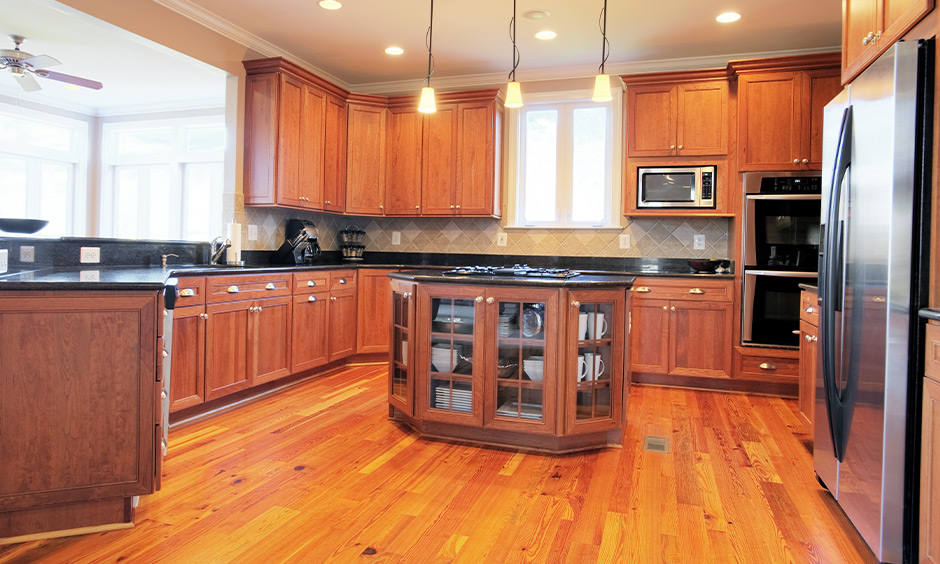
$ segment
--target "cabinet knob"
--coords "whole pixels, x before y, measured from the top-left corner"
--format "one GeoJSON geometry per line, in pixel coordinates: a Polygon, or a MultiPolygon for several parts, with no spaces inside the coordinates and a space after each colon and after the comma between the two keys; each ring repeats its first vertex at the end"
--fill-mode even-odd
{"type": "Polygon", "coordinates": [[[325,203],[326,205],[330,205],[333,203],[329,200],[326,200],[325,203]]]}
{"type": "Polygon", "coordinates": [[[882,36],[882,31],[880,30],[876,32],[873,38],[873,42],[877,42],[882,36]]]}
{"type": "Polygon", "coordinates": [[[416,211],[419,211],[420,210],[420,206],[418,205],[416,205],[415,208],[416,211]]]}
{"type": "Polygon", "coordinates": [[[187,289],[189,288],[185,289],[184,289],[179,292],[179,297],[191,297],[195,296],[195,291],[192,289],[187,289]]]}
{"type": "Polygon", "coordinates": [[[316,282],[313,280],[308,280],[307,282],[307,286],[310,287],[314,287],[316,286],[316,282]]]}
{"type": "Polygon", "coordinates": [[[808,158],[804,158],[801,160],[802,164],[808,164],[809,160],[808,158]]]}
{"type": "Polygon", "coordinates": [[[489,297],[485,299],[487,304],[491,304],[495,302],[495,300],[493,297],[489,297]]]}
{"type": "Polygon", "coordinates": [[[574,307],[580,307],[580,302],[576,300],[572,300],[571,302],[571,306],[574,307]]]}
{"type": "Polygon", "coordinates": [[[667,306],[663,306],[662,309],[665,311],[667,311],[667,306]]]}
{"type": "Polygon", "coordinates": [[[317,301],[317,297],[313,295],[312,295],[308,297],[308,302],[315,302],[317,301]]]}
{"type": "Polygon", "coordinates": [[[460,205],[456,205],[456,209],[459,210],[461,209],[461,206],[460,205]]]}
{"type": "Polygon", "coordinates": [[[804,338],[807,342],[812,342],[812,336],[808,334],[806,334],[805,333],[804,338]]]}
{"type": "Polygon", "coordinates": [[[812,341],[812,342],[816,343],[818,341],[818,337],[815,335],[813,335],[811,339],[812,341]]]}
{"type": "Polygon", "coordinates": [[[406,292],[402,294],[402,297],[405,299],[409,299],[412,297],[412,293],[410,292],[406,292]]]}
{"type": "Polygon", "coordinates": [[[338,299],[334,296],[332,296],[331,295],[330,300],[335,302],[338,299]]]}
{"type": "Polygon", "coordinates": [[[271,282],[273,283],[267,283],[265,287],[266,290],[275,290],[276,288],[276,287],[275,283],[271,282]]]}
{"type": "Polygon", "coordinates": [[[861,42],[863,46],[867,46],[870,42],[871,43],[874,38],[874,34],[873,32],[869,32],[866,36],[862,38],[861,42]]]}
{"type": "Polygon", "coordinates": [[[169,354],[165,348],[163,350],[162,348],[162,353],[161,353],[163,358],[165,358],[170,355],[169,354]]]}
{"type": "Polygon", "coordinates": [[[804,309],[804,313],[811,314],[813,314],[817,311],[816,310],[814,307],[810,306],[804,309]]]}
{"type": "Polygon", "coordinates": [[[380,211],[384,211],[384,205],[379,205],[379,209],[380,211]]]}
{"type": "Polygon", "coordinates": [[[669,309],[674,312],[675,310],[675,306],[673,306],[669,309]]]}
{"type": "Polygon", "coordinates": [[[347,283],[345,278],[343,278],[339,280],[340,285],[341,284],[345,284],[347,283]]]}
{"type": "Polygon", "coordinates": [[[799,159],[793,159],[793,164],[799,164],[799,159]]]}
{"type": "Polygon", "coordinates": [[[455,209],[455,205],[451,204],[453,205],[450,205],[450,209],[455,209]]]}
{"type": "Polygon", "coordinates": [[[776,365],[769,363],[760,363],[759,368],[763,370],[768,370],[768,371],[777,369],[776,365]]]}
{"type": "Polygon", "coordinates": [[[683,149],[683,145],[679,144],[681,145],[678,145],[678,149],[681,150],[683,149]]]}
{"type": "Polygon", "coordinates": [[[209,318],[208,314],[204,313],[199,314],[199,316],[201,319],[206,320],[209,318]]]}
{"type": "Polygon", "coordinates": [[[689,294],[700,295],[705,294],[705,291],[699,288],[693,288],[689,290],[689,294]]]}
{"type": "Polygon", "coordinates": [[[677,147],[674,144],[669,146],[670,150],[673,150],[677,147]]]}
{"type": "Polygon", "coordinates": [[[634,289],[634,292],[639,293],[650,293],[651,291],[652,290],[648,287],[643,286],[639,286],[634,289]]]}
{"type": "Polygon", "coordinates": [[[166,392],[165,390],[161,390],[160,397],[161,399],[165,399],[168,397],[166,392]]]}
{"type": "Polygon", "coordinates": [[[475,302],[478,303],[482,303],[484,300],[485,299],[481,296],[477,296],[475,299],[475,302]]]}

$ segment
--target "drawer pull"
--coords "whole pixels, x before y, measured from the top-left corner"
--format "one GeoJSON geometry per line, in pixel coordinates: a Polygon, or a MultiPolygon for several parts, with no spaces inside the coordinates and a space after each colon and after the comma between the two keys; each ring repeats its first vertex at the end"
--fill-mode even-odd
{"type": "Polygon", "coordinates": [[[308,302],[315,302],[317,301],[317,297],[312,295],[308,297],[308,302]]]}
{"type": "Polygon", "coordinates": [[[650,293],[651,289],[645,286],[641,286],[634,289],[634,292],[639,293],[650,293]]]}
{"type": "Polygon", "coordinates": [[[310,287],[314,287],[316,286],[316,282],[313,280],[308,280],[307,282],[307,286],[310,287]]]}
{"type": "Polygon", "coordinates": [[[705,294],[705,291],[699,288],[693,288],[689,290],[689,294],[699,295],[704,294],[705,294]]]}
{"type": "Polygon", "coordinates": [[[226,292],[232,294],[236,293],[239,293],[239,289],[237,285],[232,285],[227,288],[226,292]]]}
{"type": "Polygon", "coordinates": [[[179,295],[181,297],[191,297],[195,296],[195,291],[192,289],[187,289],[180,290],[179,295]]]}
{"type": "Polygon", "coordinates": [[[776,365],[769,363],[764,362],[766,363],[762,363],[758,366],[763,370],[768,370],[768,371],[777,369],[776,365]]]}
{"type": "Polygon", "coordinates": [[[800,328],[795,330],[794,329],[791,333],[795,335],[799,335],[801,332],[800,328]]]}
{"type": "Polygon", "coordinates": [[[340,285],[341,284],[345,284],[347,283],[345,278],[343,278],[339,280],[340,285]]]}
{"type": "Polygon", "coordinates": [[[265,289],[268,290],[275,290],[276,288],[275,282],[274,284],[273,282],[271,283],[266,284],[265,289]]]}
{"type": "Polygon", "coordinates": [[[804,309],[804,313],[810,314],[814,314],[816,313],[816,309],[814,307],[810,306],[804,309]]]}

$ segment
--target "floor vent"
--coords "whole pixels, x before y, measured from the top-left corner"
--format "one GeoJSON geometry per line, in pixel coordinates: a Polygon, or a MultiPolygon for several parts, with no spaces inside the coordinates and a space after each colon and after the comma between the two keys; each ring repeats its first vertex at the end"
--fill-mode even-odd
{"type": "Polygon", "coordinates": [[[645,436],[643,442],[643,449],[647,451],[666,453],[669,453],[669,445],[668,438],[664,437],[649,436],[645,436]]]}

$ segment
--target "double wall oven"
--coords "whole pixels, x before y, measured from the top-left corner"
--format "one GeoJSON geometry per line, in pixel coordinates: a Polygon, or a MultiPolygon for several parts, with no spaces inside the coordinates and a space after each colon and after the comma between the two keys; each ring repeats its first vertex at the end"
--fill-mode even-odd
{"type": "Polygon", "coordinates": [[[820,230],[821,174],[817,172],[750,172],[743,175],[745,198],[742,247],[743,255],[742,344],[756,346],[799,347],[800,283],[816,284],[820,230]]]}

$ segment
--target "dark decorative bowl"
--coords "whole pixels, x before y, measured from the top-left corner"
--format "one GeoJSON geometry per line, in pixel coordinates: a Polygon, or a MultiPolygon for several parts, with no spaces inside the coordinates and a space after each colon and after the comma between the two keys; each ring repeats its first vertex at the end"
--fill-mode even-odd
{"type": "Polygon", "coordinates": [[[11,218],[0,218],[0,230],[11,233],[34,234],[48,224],[48,220],[11,218]]]}
{"type": "Polygon", "coordinates": [[[697,272],[704,273],[714,273],[716,269],[723,265],[723,263],[730,262],[723,259],[688,259],[688,263],[691,268],[697,272]]]}

